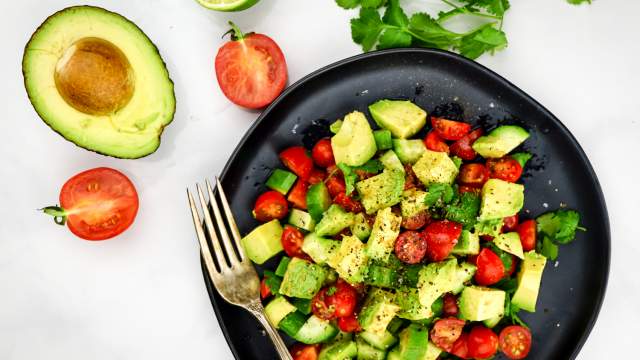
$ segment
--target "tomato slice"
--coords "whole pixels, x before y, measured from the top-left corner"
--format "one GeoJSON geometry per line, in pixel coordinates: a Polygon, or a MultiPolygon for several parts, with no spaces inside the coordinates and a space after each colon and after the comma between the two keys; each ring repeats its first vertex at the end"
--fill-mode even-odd
{"type": "Polygon", "coordinates": [[[506,326],[500,333],[499,338],[499,346],[503,353],[509,358],[513,360],[518,360],[526,358],[530,350],[532,341],[531,332],[525,327],[517,325],[506,326]]]}
{"type": "Polygon", "coordinates": [[[462,194],[466,192],[472,193],[480,196],[481,190],[480,188],[472,187],[464,185],[460,185],[458,188],[459,193],[462,194]]]}
{"type": "Polygon", "coordinates": [[[326,168],[330,166],[335,165],[335,161],[333,153],[330,139],[325,138],[318,141],[315,145],[312,150],[312,158],[316,165],[326,168]]]}
{"type": "Polygon", "coordinates": [[[293,146],[282,151],[279,156],[284,165],[297,175],[301,179],[307,181],[309,178],[313,169],[313,161],[309,155],[304,147],[300,146],[293,146]]]}
{"type": "Polygon", "coordinates": [[[266,277],[265,277],[261,280],[260,285],[260,294],[262,301],[270,296],[271,296],[271,292],[269,288],[266,284],[266,277]]]}
{"type": "Polygon", "coordinates": [[[536,221],[532,219],[524,221],[517,226],[517,231],[520,237],[522,245],[524,251],[530,251],[536,249],[536,233],[537,229],[536,228],[536,221]]]}
{"type": "Polygon", "coordinates": [[[416,188],[419,182],[416,175],[415,174],[411,165],[406,163],[404,167],[405,171],[405,181],[404,190],[408,190],[414,188],[416,188]]]}
{"type": "Polygon", "coordinates": [[[132,182],[122,173],[114,169],[103,167],[88,170],[80,173],[69,179],[62,187],[59,198],[61,211],[66,217],[66,222],[71,232],[82,239],[91,240],[105,240],[118,235],[126,230],[133,222],[137,214],[139,203],[138,194],[132,182]]]}
{"type": "Polygon", "coordinates": [[[306,197],[309,185],[306,181],[299,179],[294,185],[287,198],[288,201],[292,203],[297,209],[307,210],[306,197]]]}
{"type": "Polygon", "coordinates": [[[302,232],[297,228],[291,225],[287,224],[284,227],[283,232],[281,238],[281,242],[285,252],[289,257],[296,257],[305,259],[309,259],[308,255],[302,251],[302,245],[304,240],[304,236],[302,232]]]}
{"type": "Polygon", "coordinates": [[[337,322],[338,326],[341,331],[349,333],[354,332],[358,332],[362,330],[362,329],[359,323],[355,314],[352,314],[347,316],[338,318],[337,322]]]}
{"type": "Polygon", "coordinates": [[[510,182],[516,182],[521,176],[523,171],[522,167],[519,162],[509,156],[504,157],[499,159],[491,159],[487,160],[487,168],[489,169],[490,177],[510,182]]]}
{"type": "Polygon", "coordinates": [[[421,211],[412,216],[408,217],[402,217],[402,227],[408,230],[417,230],[425,226],[429,222],[430,218],[430,214],[426,211],[421,211]]]}
{"type": "Polygon", "coordinates": [[[287,201],[282,194],[274,190],[270,190],[260,195],[256,201],[253,212],[254,216],[258,221],[265,222],[275,219],[282,219],[288,214],[288,205],[287,201]]]}
{"type": "Polygon", "coordinates": [[[430,332],[430,338],[433,343],[440,348],[448,352],[450,352],[454,343],[461,335],[466,321],[452,317],[448,318],[437,320],[430,332]]]}
{"type": "Polygon", "coordinates": [[[322,319],[326,320],[330,320],[335,318],[335,309],[333,305],[328,304],[327,300],[328,296],[327,293],[329,288],[325,287],[320,290],[313,298],[311,302],[311,309],[314,315],[322,319]]]}
{"type": "Polygon", "coordinates": [[[443,296],[443,315],[446,316],[450,317],[454,317],[458,315],[459,310],[457,302],[457,297],[450,293],[448,293],[443,296]]]}
{"type": "MultiPolygon", "coordinates": [[[[334,172],[332,176],[331,174],[325,182],[325,184],[332,198],[336,197],[339,194],[346,194],[346,185],[344,179],[334,172]]],[[[331,173],[331,171],[328,172],[331,173]]]]}
{"type": "Polygon", "coordinates": [[[427,249],[426,254],[430,261],[442,261],[449,255],[456,243],[462,231],[462,225],[456,222],[445,220],[441,220],[430,223],[423,231],[422,236],[426,239],[427,245],[427,249]]]}
{"type": "Polygon", "coordinates": [[[426,254],[427,250],[427,240],[418,232],[409,230],[401,233],[396,240],[394,248],[396,256],[403,262],[409,264],[416,264],[422,261],[426,254]]]}
{"type": "Polygon", "coordinates": [[[468,334],[466,333],[462,333],[459,338],[455,341],[450,352],[452,354],[462,359],[471,359],[468,355],[468,334]]]}
{"type": "Polygon", "coordinates": [[[503,223],[502,232],[509,232],[516,231],[518,225],[519,219],[519,218],[518,214],[515,214],[515,215],[503,218],[503,223]]]}
{"type": "Polygon", "coordinates": [[[471,125],[463,122],[455,121],[442,118],[432,117],[431,122],[433,128],[440,138],[447,140],[458,140],[464,137],[471,129],[471,125]]]}
{"type": "Polygon", "coordinates": [[[356,306],[358,295],[356,289],[346,282],[341,279],[339,279],[334,285],[330,286],[327,294],[329,295],[326,299],[326,304],[335,309],[335,316],[342,317],[352,315],[356,306]]]}
{"type": "Polygon", "coordinates": [[[470,161],[476,158],[477,154],[472,147],[473,143],[480,137],[482,136],[484,132],[482,128],[480,128],[470,132],[463,137],[452,144],[450,148],[451,154],[459,157],[464,160],[470,161]]]}
{"type": "Polygon", "coordinates": [[[499,256],[491,250],[487,248],[483,248],[476,259],[477,270],[474,276],[475,280],[479,285],[488,286],[496,283],[504,277],[505,273],[504,266],[499,256]]]}
{"type": "Polygon", "coordinates": [[[294,360],[317,360],[321,346],[320,344],[308,345],[297,343],[291,347],[290,352],[294,360]]]}
{"type": "Polygon", "coordinates": [[[362,212],[364,209],[362,204],[358,201],[349,196],[343,192],[338,194],[333,198],[333,202],[338,205],[339,205],[349,212],[356,213],[362,212]]]}
{"type": "Polygon", "coordinates": [[[308,181],[309,185],[313,185],[324,181],[327,175],[323,170],[314,167],[310,174],[308,181]]]}
{"type": "Polygon", "coordinates": [[[465,186],[481,188],[484,184],[489,178],[489,172],[487,168],[482,164],[478,163],[470,163],[468,164],[463,164],[460,169],[458,177],[458,183],[465,186]]]}
{"type": "Polygon", "coordinates": [[[490,329],[481,325],[476,325],[471,330],[468,336],[467,344],[468,350],[468,356],[475,359],[488,359],[496,354],[498,347],[498,336],[490,329]]]}
{"type": "Polygon", "coordinates": [[[439,137],[436,131],[430,131],[427,135],[424,140],[425,146],[426,144],[427,149],[438,152],[442,152],[449,153],[449,147],[443,139],[439,137]]]}
{"type": "Polygon", "coordinates": [[[221,90],[228,99],[237,105],[253,109],[259,109],[271,103],[283,90],[287,81],[287,66],[283,53],[277,44],[269,37],[262,34],[252,33],[245,35],[234,25],[232,41],[227,42],[219,49],[215,59],[215,72],[221,90]]]}

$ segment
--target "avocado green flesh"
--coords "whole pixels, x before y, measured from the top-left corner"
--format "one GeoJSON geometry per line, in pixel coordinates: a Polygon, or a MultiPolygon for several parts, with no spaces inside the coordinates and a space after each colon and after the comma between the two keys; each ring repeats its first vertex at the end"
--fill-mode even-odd
{"type": "Polygon", "coordinates": [[[68,140],[83,148],[103,154],[121,158],[139,158],[153,153],[160,146],[160,136],[165,126],[172,121],[175,110],[175,99],[173,86],[164,63],[153,43],[137,26],[122,16],[98,7],[86,6],[77,6],[65,9],[50,16],[32,36],[25,49],[22,65],[25,87],[32,105],[45,123],[68,140]],[[95,115],[78,110],[67,102],[58,89],[55,78],[56,68],[67,50],[78,41],[89,38],[97,38],[109,42],[122,52],[131,66],[134,89],[130,100],[115,112],[104,115],[95,115]]]}

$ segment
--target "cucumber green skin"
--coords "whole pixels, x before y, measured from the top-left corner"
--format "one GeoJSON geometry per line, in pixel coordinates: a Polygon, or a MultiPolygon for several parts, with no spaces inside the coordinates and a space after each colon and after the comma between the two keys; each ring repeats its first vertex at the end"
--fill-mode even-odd
{"type": "Polygon", "coordinates": [[[374,347],[367,343],[364,339],[359,336],[356,338],[357,350],[357,360],[384,360],[386,357],[386,351],[378,349],[374,347]]]}
{"type": "Polygon", "coordinates": [[[269,189],[275,190],[279,192],[285,196],[294,184],[297,178],[296,175],[288,171],[280,169],[275,169],[267,180],[265,184],[269,189]]]}
{"type": "Polygon", "coordinates": [[[309,213],[313,219],[317,222],[321,220],[325,211],[329,208],[331,204],[331,200],[330,195],[327,188],[322,181],[318,183],[313,185],[308,189],[306,198],[307,206],[309,213]]]}
{"type": "Polygon", "coordinates": [[[425,355],[427,351],[429,335],[428,331],[426,328],[416,324],[411,324],[400,333],[400,342],[399,346],[400,352],[400,359],[407,360],[422,359],[425,355]]]}
{"type": "Polygon", "coordinates": [[[528,132],[521,127],[513,125],[503,125],[495,129],[488,134],[479,138],[473,143],[472,148],[480,155],[485,158],[499,158],[506,155],[526,140],[530,136],[528,132]]]}
{"type": "Polygon", "coordinates": [[[377,148],[379,151],[382,150],[387,150],[392,148],[393,144],[392,140],[391,133],[390,131],[385,129],[386,130],[375,130],[374,132],[374,136],[376,143],[377,148]]]}
{"type": "Polygon", "coordinates": [[[338,341],[324,347],[318,356],[318,360],[339,360],[350,359],[357,356],[358,352],[358,348],[356,342],[352,341],[338,341]]]}
{"type": "Polygon", "coordinates": [[[334,338],[339,332],[337,328],[328,321],[322,320],[312,315],[294,336],[291,337],[298,341],[307,344],[315,344],[328,341],[334,338]]]}
{"type": "Polygon", "coordinates": [[[283,256],[278,266],[275,271],[275,275],[282,277],[285,275],[287,268],[291,260],[292,259],[286,256],[283,256]]]}
{"type": "Polygon", "coordinates": [[[290,212],[287,222],[292,225],[306,231],[310,232],[314,230],[316,223],[309,213],[299,209],[293,208],[290,212]]]}
{"type": "Polygon", "coordinates": [[[307,319],[305,315],[297,311],[293,311],[295,312],[290,313],[282,319],[278,325],[278,328],[284,332],[288,335],[292,337],[296,335],[302,326],[303,326],[307,319]]]}
{"type": "Polygon", "coordinates": [[[386,267],[375,265],[370,265],[368,269],[368,273],[365,279],[365,284],[377,287],[386,288],[393,288],[397,287],[398,283],[398,273],[391,269],[386,267]]]}
{"type": "Polygon", "coordinates": [[[235,8],[215,8],[207,4],[206,2],[198,0],[198,3],[202,6],[208,9],[223,12],[236,12],[240,11],[245,10],[255,5],[260,0],[248,0],[247,2],[240,6],[235,8]]]}
{"type": "Polygon", "coordinates": [[[388,330],[383,333],[385,334],[381,336],[377,334],[366,331],[359,333],[359,336],[364,340],[370,345],[377,349],[381,350],[385,350],[385,351],[397,343],[398,339],[390,332],[388,330]]]}
{"type": "Polygon", "coordinates": [[[422,155],[426,150],[426,147],[423,141],[415,139],[411,140],[397,139],[393,140],[394,147],[394,151],[403,164],[413,164],[419,160],[422,155]]]}

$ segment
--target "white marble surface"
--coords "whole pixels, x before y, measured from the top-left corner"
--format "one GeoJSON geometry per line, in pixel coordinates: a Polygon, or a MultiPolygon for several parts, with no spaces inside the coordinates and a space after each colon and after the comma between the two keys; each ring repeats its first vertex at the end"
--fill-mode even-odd
{"type": "MultiPolygon", "coordinates": [[[[51,131],[36,116],[23,89],[20,64],[24,43],[46,16],[75,2],[64,0],[0,1],[2,52],[0,59],[0,153],[4,159],[0,171],[0,359],[228,359],[232,358],[214,316],[202,279],[191,220],[186,207],[184,187],[220,171],[236,144],[258,114],[234,107],[223,97],[215,81],[212,62],[229,18],[246,30],[257,30],[275,38],[286,55],[292,82],[326,64],[360,52],[350,40],[348,20],[353,14],[340,9],[330,0],[266,0],[249,10],[235,15],[207,11],[191,0],[86,1],[123,14],[137,23],[160,48],[176,86],[178,109],[173,124],[166,129],[160,150],[151,156],[137,161],[116,160],[79,149],[51,131]],[[122,169],[137,184],[142,204],[134,227],[115,240],[93,243],[77,239],[34,209],[56,202],[60,186],[70,176],[82,170],[103,165],[122,169]]],[[[608,292],[601,315],[579,359],[632,358],[640,322],[640,289],[637,266],[640,255],[638,220],[640,206],[638,146],[640,138],[640,121],[637,114],[640,95],[640,40],[640,2],[627,0],[596,0],[592,6],[571,7],[562,0],[515,0],[504,27],[511,43],[507,50],[479,59],[544,104],[570,128],[590,158],[603,186],[612,225],[613,253],[608,292]]],[[[438,2],[402,1],[412,10],[438,2]]]]}

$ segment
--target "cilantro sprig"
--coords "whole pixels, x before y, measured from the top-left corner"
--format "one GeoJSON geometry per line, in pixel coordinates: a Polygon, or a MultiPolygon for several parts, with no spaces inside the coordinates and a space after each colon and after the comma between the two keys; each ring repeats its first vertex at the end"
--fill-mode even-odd
{"type": "Polygon", "coordinates": [[[346,195],[350,195],[355,189],[355,184],[358,180],[358,176],[357,172],[359,171],[372,174],[376,174],[383,170],[384,168],[383,164],[377,159],[373,159],[368,161],[364,164],[360,166],[352,167],[342,163],[337,164],[337,166],[342,172],[344,177],[346,190],[346,195]]]}

